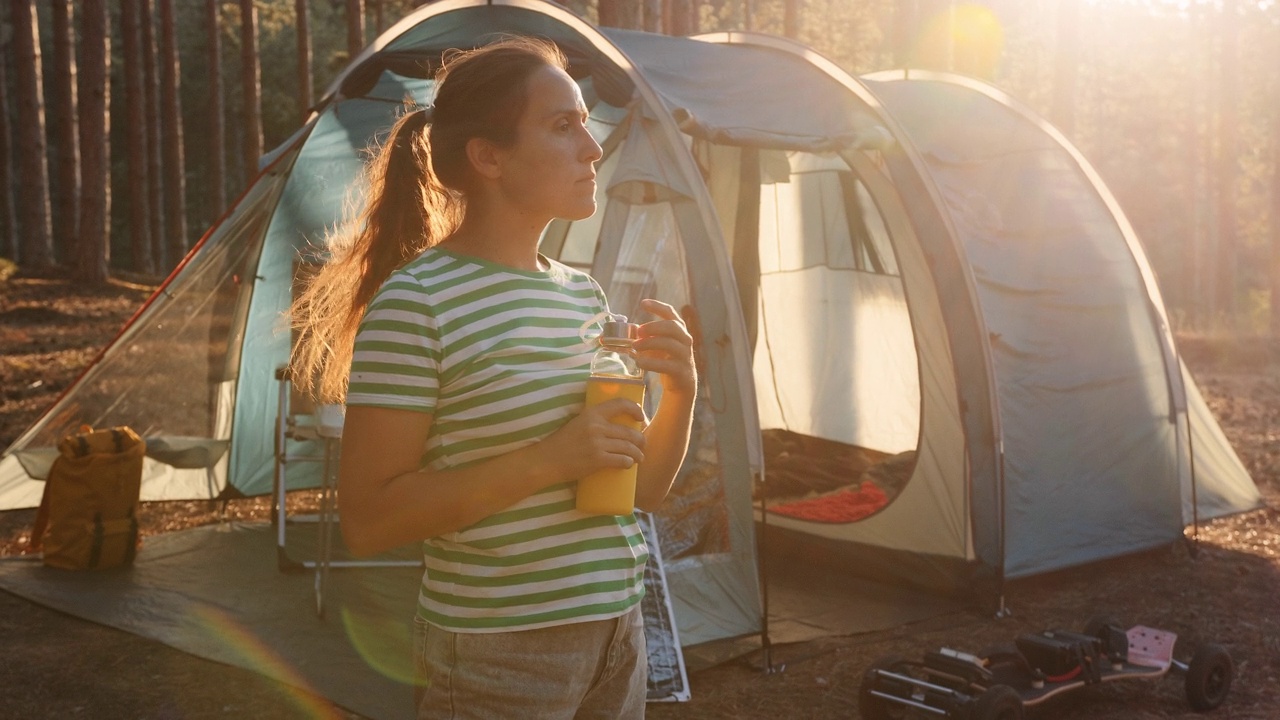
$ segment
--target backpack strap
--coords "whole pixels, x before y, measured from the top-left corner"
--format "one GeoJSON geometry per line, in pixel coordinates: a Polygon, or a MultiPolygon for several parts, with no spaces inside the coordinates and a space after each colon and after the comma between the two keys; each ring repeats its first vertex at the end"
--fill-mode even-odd
{"type": "Polygon", "coordinates": [[[138,547],[139,526],[135,514],[134,509],[130,508],[128,517],[130,521],[130,531],[125,551],[125,564],[132,564],[135,560],[138,547]]]}
{"type": "Polygon", "coordinates": [[[87,567],[89,569],[96,569],[100,564],[104,540],[104,529],[101,511],[94,514],[94,524],[93,528],[91,552],[87,567]]]}

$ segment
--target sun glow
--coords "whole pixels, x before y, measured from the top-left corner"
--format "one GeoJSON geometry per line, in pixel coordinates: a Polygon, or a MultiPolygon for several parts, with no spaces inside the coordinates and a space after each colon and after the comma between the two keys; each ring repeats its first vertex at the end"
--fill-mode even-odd
{"type": "Polygon", "coordinates": [[[913,44],[913,57],[920,67],[948,67],[959,73],[981,78],[993,78],[1005,45],[1005,33],[1003,25],[994,11],[980,4],[966,2],[953,4],[950,8],[937,13],[927,21],[913,44]]]}

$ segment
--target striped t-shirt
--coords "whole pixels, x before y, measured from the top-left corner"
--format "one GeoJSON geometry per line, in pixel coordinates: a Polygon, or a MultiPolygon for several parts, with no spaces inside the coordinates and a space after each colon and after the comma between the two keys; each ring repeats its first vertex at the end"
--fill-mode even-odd
{"type": "MultiPolygon", "coordinates": [[[[435,471],[471,465],[538,442],[582,411],[593,346],[583,342],[579,329],[606,306],[602,292],[589,275],[542,257],[547,271],[523,271],[434,247],[391,275],[371,302],[356,337],[347,404],[408,410],[434,414],[421,465],[435,471]]],[[[574,482],[551,486],[469,527],[424,541],[426,569],[419,597],[419,616],[434,625],[457,632],[492,632],[533,628],[619,616],[641,599],[648,549],[634,516],[588,516],[574,510],[574,482]]]]}

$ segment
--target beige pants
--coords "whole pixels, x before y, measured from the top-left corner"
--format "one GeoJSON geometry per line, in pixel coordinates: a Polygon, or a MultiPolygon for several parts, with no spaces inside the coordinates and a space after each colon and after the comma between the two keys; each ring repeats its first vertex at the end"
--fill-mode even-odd
{"type": "Polygon", "coordinates": [[[639,604],[618,618],[523,631],[494,633],[452,633],[419,620],[415,624],[415,662],[419,682],[415,693],[418,720],[502,719],[561,720],[596,718],[602,720],[643,719],[647,680],[647,659],[642,616],[639,604]]]}

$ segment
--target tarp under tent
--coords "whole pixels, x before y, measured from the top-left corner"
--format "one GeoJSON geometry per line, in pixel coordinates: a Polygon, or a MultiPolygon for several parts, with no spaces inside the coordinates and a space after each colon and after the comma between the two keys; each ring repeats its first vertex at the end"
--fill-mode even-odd
{"type": "MultiPolygon", "coordinates": [[[[785,571],[831,587],[850,572],[871,572],[891,585],[995,596],[1004,578],[1031,575],[1174,542],[1191,522],[1258,507],[1261,497],[1201,399],[1177,354],[1155,279],[1133,230],[1090,166],[1058,132],[998,90],[969,79],[911,72],[854,78],[817,54],[788,41],[741,32],[685,39],[594,27],[561,7],[538,0],[443,0],[421,8],[383,34],[337,78],[306,125],[265,158],[263,173],[77,383],[0,458],[0,509],[35,506],[55,441],[78,425],[131,425],[154,444],[142,488],[144,500],[260,495],[271,490],[277,368],[287,360],[290,337],[282,318],[300,266],[322,260],[324,238],[351,202],[365,148],[389,127],[406,97],[429,104],[432,70],[445,49],[474,46],[506,32],[553,38],[567,52],[590,109],[590,128],[605,150],[599,168],[599,211],[587,221],[554,223],[543,238],[542,253],[591,271],[607,291],[613,311],[639,317],[638,299],[654,296],[685,311],[696,337],[700,384],[692,445],[670,499],[652,519],[681,646],[760,635],[764,619],[756,536],[792,549],[785,571]]],[[[860,612],[857,584],[838,591],[846,605],[834,625],[818,615],[800,619],[789,639],[901,623],[901,614],[860,612]]],[[[289,466],[288,487],[315,486],[314,465],[289,466]]]]}

